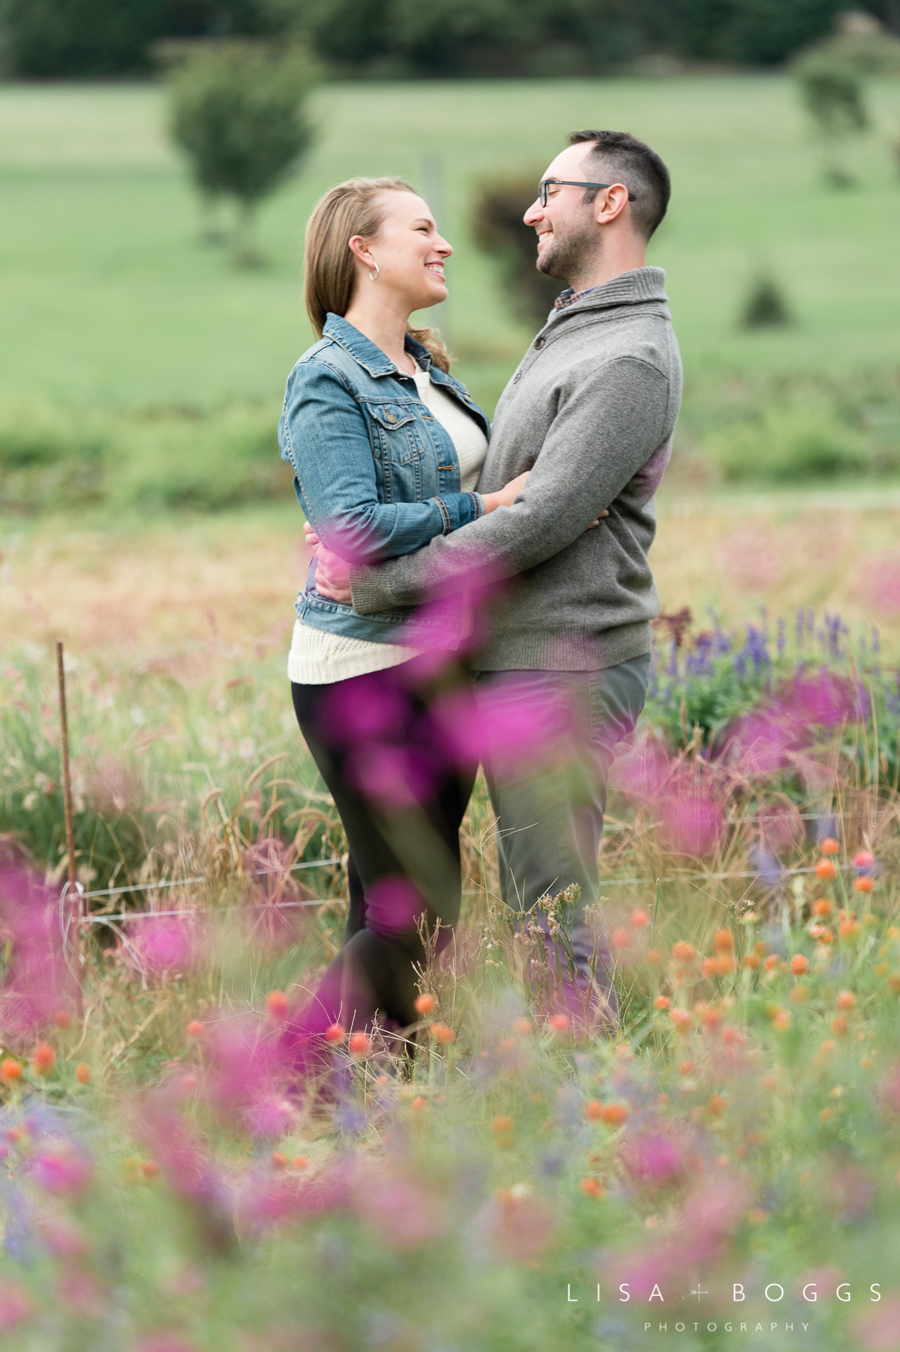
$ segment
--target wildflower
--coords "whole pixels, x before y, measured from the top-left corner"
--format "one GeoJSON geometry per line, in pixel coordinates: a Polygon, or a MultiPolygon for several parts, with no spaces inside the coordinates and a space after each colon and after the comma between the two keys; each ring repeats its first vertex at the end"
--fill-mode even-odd
{"type": "Polygon", "coordinates": [[[707,1111],[713,1116],[720,1116],[724,1111],[727,1105],[726,1099],[721,1094],[717,1094],[710,1097],[707,1103],[707,1111]]]}
{"type": "Polygon", "coordinates": [[[16,1325],[30,1318],[35,1311],[30,1299],[25,1290],[12,1280],[4,1278],[0,1282],[0,1331],[7,1333],[12,1331],[16,1325]]]}
{"type": "Polygon", "coordinates": [[[569,1032],[570,1028],[570,1021],[568,1016],[562,1013],[558,1013],[550,1016],[547,1022],[549,1027],[555,1032],[561,1035],[569,1032]]]}
{"type": "Polygon", "coordinates": [[[522,1036],[526,1036],[532,1032],[532,1024],[530,1019],[526,1017],[521,1017],[516,1019],[513,1025],[513,1031],[522,1036]]]}
{"type": "Polygon", "coordinates": [[[847,1035],[849,1029],[849,1025],[846,1016],[842,1014],[838,1014],[833,1019],[831,1025],[832,1030],[839,1039],[847,1035]]]}
{"type": "Polygon", "coordinates": [[[41,1043],[36,1048],[32,1058],[32,1067],[37,1075],[43,1076],[49,1073],[56,1061],[56,1052],[48,1043],[41,1043]]]}
{"type": "Polygon", "coordinates": [[[0,1063],[0,1080],[9,1085],[20,1080],[22,1075],[22,1067],[19,1061],[12,1057],[6,1057],[0,1063]]]}
{"type": "Polygon", "coordinates": [[[859,936],[860,928],[856,920],[851,914],[842,919],[839,926],[839,931],[841,938],[847,941],[853,941],[859,936]]]}
{"type": "Polygon", "coordinates": [[[91,1079],[91,1066],[87,1063],[79,1063],[75,1072],[75,1077],[78,1083],[83,1084],[88,1084],[91,1079]]]}
{"type": "Polygon", "coordinates": [[[60,1009],[53,1015],[53,1023],[59,1030],[64,1031],[70,1027],[71,1021],[69,1013],[65,1009],[60,1009]]]}
{"type": "Polygon", "coordinates": [[[664,956],[658,949],[652,949],[647,951],[644,957],[645,964],[650,967],[657,967],[661,966],[664,960],[664,956]]]}
{"type": "Polygon", "coordinates": [[[309,1159],[305,1156],[300,1156],[294,1157],[293,1164],[294,1168],[299,1171],[305,1170],[309,1165],[309,1159]]]}
{"type": "Polygon", "coordinates": [[[694,1064],[689,1060],[683,1060],[679,1066],[679,1072],[683,1077],[688,1075],[694,1070],[694,1064]]]}
{"type": "Polygon", "coordinates": [[[766,972],[773,973],[780,967],[780,960],[777,955],[771,953],[765,960],[764,965],[766,972]]]}
{"type": "Polygon", "coordinates": [[[333,1044],[339,1044],[343,1042],[346,1035],[344,1028],[338,1023],[334,1023],[327,1028],[324,1035],[326,1042],[333,1044]]]}
{"type": "Polygon", "coordinates": [[[819,925],[811,925],[808,930],[809,936],[815,939],[821,944],[826,945],[834,942],[834,934],[832,930],[825,926],[819,925]]]}
{"type": "Polygon", "coordinates": [[[154,1159],[149,1158],[142,1161],[140,1166],[143,1177],[148,1180],[157,1177],[160,1171],[160,1166],[154,1159]]]}
{"type": "Polygon", "coordinates": [[[281,1021],[288,1012],[289,1004],[287,995],[282,990],[272,990],[266,997],[266,1008],[267,1016],[273,1021],[281,1021]]]}
{"type": "Polygon", "coordinates": [[[416,1096],[410,1103],[411,1110],[418,1113],[424,1111],[428,1106],[427,1099],[421,1096],[416,1096]]]}
{"type": "Polygon", "coordinates": [[[697,955],[695,948],[686,941],[678,941],[673,945],[672,954],[674,960],[680,963],[691,963],[696,959],[697,955]]]}
{"type": "Polygon", "coordinates": [[[803,1003],[809,998],[809,989],[805,984],[798,983],[792,990],[789,997],[793,1003],[803,1003]]]}
{"type": "Polygon", "coordinates": [[[837,875],[837,869],[833,861],[827,857],[819,860],[815,867],[815,874],[818,879],[822,881],[826,881],[835,879],[837,875]]]}
{"type": "Polygon", "coordinates": [[[772,1022],[775,1029],[779,1031],[784,1031],[790,1026],[791,1020],[791,1016],[790,1011],[781,1008],[774,1016],[772,1022]]]}
{"type": "MultiPolygon", "coordinates": [[[[890,975],[888,979],[889,987],[893,993],[900,993],[900,973],[896,972],[890,975]]],[[[2,1077],[3,1071],[2,1065],[0,1065],[0,1077],[2,1077]]]]}
{"type": "Polygon", "coordinates": [[[791,971],[794,976],[803,975],[809,971],[809,961],[803,954],[795,954],[791,960],[791,971]]]}
{"type": "Polygon", "coordinates": [[[821,917],[826,917],[831,915],[833,908],[831,903],[828,899],[820,898],[813,902],[811,908],[812,914],[821,917]]]}
{"type": "Polygon", "coordinates": [[[628,929],[622,927],[618,927],[612,932],[611,939],[612,946],[619,949],[628,947],[631,942],[632,936],[628,929]]]}
{"type": "Polygon", "coordinates": [[[280,1170],[285,1168],[288,1163],[287,1157],[281,1151],[273,1151],[271,1157],[272,1163],[275,1168],[280,1170]]]}
{"type": "Polygon", "coordinates": [[[86,1157],[67,1144],[61,1144],[36,1155],[31,1164],[31,1173],[37,1183],[47,1191],[63,1196],[76,1197],[85,1190],[90,1178],[90,1166],[86,1157]]]}
{"type": "Polygon", "coordinates": [[[757,953],[753,952],[745,956],[743,963],[744,967],[750,970],[755,970],[759,968],[761,964],[761,958],[757,953]]]}
{"type": "Polygon", "coordinates": [[[734,946],[734,942],[732,932],[726,929],[720,929],[715,933],[714,940],[714,947],[718,953],[732,953],[734,946]]]}
{"type": "Polygon", "coordinates": [[[431,1035],[436,1041],[442,1045],[446,1045],[455,1041],[455,1034],[452,1028],[445,1024],[437,1022],[433,1024],[430,1029],[431,1035]]]}
{"type": "Polygon", "coordinates": [[[590,1120],[597,1121],[602,1120],[603,1109],[603,1105],[599,1100],[593,1099],[587,1102],[585,1106],[585,1111],[586,1115],[590,1120]]]}
{"type": "Polygon", "coordinates": [[[694,1007],[695,1013],[698,1014],[701,1020],[708,1031],[712,1032],[716,1030],[721,1022],[721,1015],[717,1009],[710,1005],[703,1002],[697,1002],[694,1007]]]}
{"type": "Polygon", "coordinates": [[[606,1124],[613,1127],[617,1127],[622,1125],[628,1117],[628,1110],[627,1105],[620,1103],[614,1103],[604,1106],[601,1113],[601,1120],[606,1124]]]}
{"type": "Polygon", "coordinates": [[[414,1007],[419,1014],[424,1016],[432,1012],[435,1007],[436,1003],[435,997],[431,994],[427,993],[422,993],[416,998],[414,1007]]]}
{"type": "Polygon", "coordinates": [[[686,1033],[690,1028],[693,1022],[693,1016],[689,1011],[681,1009],[675,1009],[670,1011],[669,1018],[680,1033],[686,1033]]]}
{"type": "Polygon", "coordinates": [[[820,847],[823,855],[828,856],[837,856],[840,852],[840,845],[838,841],[833,838],[827,838],[821,842],[820,847]]]}
{"type": "Polygon", "coordinates": [[[193,1019],[189,1024],[187,1030],[188,1036],[195,1039],[203,1036],[205,1029],[205,1025],[201,1022],[193,1019]]]}
{"type": "Polygon", "coordinates": [[[651,924],[651,919],[647,911],[641,908],[637,908],[630,913],[629,920],[629,924],[636,929],[642,929],[647,927],[651,924]]]}
{"type": "Polygon", "coordinates": [[[853,862],[854,867],[861,871],[872,869],[876,862],[875,857],[869,850],[861,850],[854,855],[853,862]]]}
{"type": "Polygon", "coordinates": [[[580,1189],[586,1196],[597,1198],[605,1196],[605,1191],[596,1179],[592,1177],[586,1177],[581,1180],[579,1184],[580,1189]]]}
{"type": "Polygon", "coordinates": [[[503,1147],[511,1145],[513,1137],[513,1121],[511,1117],[507,1116],[498,1116],[492,1120],[491,1127],[494,1134],[495,1141],[497,1145],[503,1147]]]}
{"type": "Polygon", "coordinates": [[[368,1055],[371,1049],[371,1039],[364,1031],[356,1031],[351,1034],[348,1041],[348,1048],[351,1054],[357,1056],[364,1056],[368,1055]]]}
{"type": "Polygon", "coordinates": [[[845,990],[839,993],[836,999],[836,1005],[839,1010],[846,1011],[854,1009],[857,1003],[856,996],[852,991],[845,990]]]}
{"type": "Polygon", "coordinates": [[[660,995],[655,998],[654,1007],[657,1010],[669,1010],[671,1007],[671,1001],[668,997],[660,995]]]}
{"type": "Polygon", "coordinates": [[[718,960],[714,957],[707,957],[702,960],[701,965],[701,974],[707,977],[716,975],[718,968],[718,960]]]}
{"type": "Polygon", "coordinates": [[[862,875],[855,879],[853,886],[856,891],[860,893],[870,893],[874,887],[874,881],[870,876],[862,875]]]}

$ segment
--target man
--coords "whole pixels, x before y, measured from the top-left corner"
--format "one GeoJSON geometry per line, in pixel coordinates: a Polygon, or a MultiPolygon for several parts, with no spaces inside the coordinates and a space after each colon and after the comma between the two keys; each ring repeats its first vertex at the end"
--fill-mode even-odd
{"type": "MultiPolygon", "coordinates": [[[[515,580],[491,619],[489,632],[475,659],[480,689],[502,725],[503,702],[530,700],[556,723],[556,756],[531,769],[500,773],[487,755],[485,767],[498,824],[502,894],[513,910],[524,910],[577,884],[581,899],[565,922],[578,979],[569,996],[593,988],[594,940],[584,922],[584,906],[599,900],[598,854],[606,799],[606,779],[615,744],[632,730],[645,701],[651,643],[650,620],[657,614],[658,596],[646,556],[655,534],[654,497],[669,459],[682,388],[681,362],[665,297],[663,270],[646,266],[646,245],[669,205],[670,181],[665,165],[649,147],[625,133],[583,130],[551,163],[523,220],[537,231],[537,268],[567,285],[501,396],[478,490],[492,492],[526,469],[532,473],[512,507],[499,509],[411,554],[373,567],[351,567],[320,549],[316,587],[331,599],[349,601],[363,615],[447,596],[466,588],[474,566],[515,580]]],[[[609,953],[601,936],[596,976],[614,1009],[609,953]]],[[[535,913],[548,936],[558,934],[553,906],[535,913]]]]}

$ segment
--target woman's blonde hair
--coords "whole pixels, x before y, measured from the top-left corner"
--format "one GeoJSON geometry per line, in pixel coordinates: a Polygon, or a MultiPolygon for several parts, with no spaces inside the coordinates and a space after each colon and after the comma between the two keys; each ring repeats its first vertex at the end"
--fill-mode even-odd
{"type": "MultiPolygon", "coordinates": [[[[306,308],[316,336],[321,338],[327,314],[345,315],[350,305],[356,280],[354,256],[349,247],[349,240],[356,235],[371,238],[377,237],[385,216],[384,194],[388,192],[416,192],[405,180],[394,177],[370,178],[357,177],[337,185],[322,197],[314,209],[307,226],[304,268],[304,287],[306,308]]],[[[451,357],[436,330],[407,326],[407,332],[428,350],[436,366],[445,372],[449,370],[451,357]]]]}

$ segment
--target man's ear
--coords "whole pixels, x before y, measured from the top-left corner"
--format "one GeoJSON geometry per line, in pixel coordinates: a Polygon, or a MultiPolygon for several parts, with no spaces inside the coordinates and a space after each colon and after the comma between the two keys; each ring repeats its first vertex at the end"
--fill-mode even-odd
{"type": "Polygon", "coordinates": [[[602,225],[610,224],[621,216],[628,206],[628,189],[622,184],[616,183],[605,189],[599,190],[594,204],[595,221],[602,225]]]}

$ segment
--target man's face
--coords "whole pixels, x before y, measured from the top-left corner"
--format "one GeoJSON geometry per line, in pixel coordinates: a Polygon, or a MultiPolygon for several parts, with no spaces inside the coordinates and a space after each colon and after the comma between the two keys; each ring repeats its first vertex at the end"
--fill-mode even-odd
{"type": "MultiPolygon", "coordinates": [[[[595,221],[594,204],[584,204],[584,188],[569,186],[548,187],[548,205],[542,207],[538,196],[523,217],[525,224],[535,227],[538,239],[537,268],[543,273],[569,283],[588,270],[599,260],[601,249],[601,233],[595,221]]],[[[579,182],[596,180],[596,173],[589,170],[590,147],[581,144],[569,147],[558,155],[543,174],[543,179],[573,180],[579,182]]]]}

